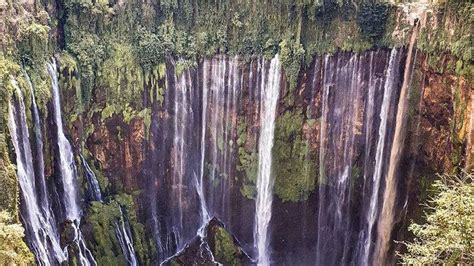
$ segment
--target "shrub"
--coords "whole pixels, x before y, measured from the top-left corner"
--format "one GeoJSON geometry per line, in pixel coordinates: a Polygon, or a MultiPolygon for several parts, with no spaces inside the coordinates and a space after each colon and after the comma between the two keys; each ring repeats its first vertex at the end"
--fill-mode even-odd
{"type": "Polygon", "coordinates": [[[379,38],[384,34],[388,13],[388,4],[381,2],[370,1],[368,2],[364,2],[361,6],[357,16],[357,22],[364,36],[365,36],[374,40],[379,38]]]}
{"type": "Polygon", "coordinates": [[[426,216],[426,221],[423,225],[414,223],[409,226],[409,230],[415,235],[415,239],[411,242],[404,242],[407,248],[407,253],[399,255],[404,263],[414,265],[444,264],[451,265],[469,265],[474,262],[474,193],[473,172],[470,173],[466,172],[458,176],[443,175],[433,184],[436,194],[428,203],[425,208],[429,210],[426,216]]]}

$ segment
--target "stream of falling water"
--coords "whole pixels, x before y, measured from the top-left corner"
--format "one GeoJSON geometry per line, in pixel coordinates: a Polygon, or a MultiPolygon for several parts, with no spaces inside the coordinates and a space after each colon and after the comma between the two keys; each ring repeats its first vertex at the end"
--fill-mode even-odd
{"type": "Polygon", "coordinates": [[[88,184],[89,196],[92,200],[97,201],[102,201],[102,193],[101,193],[99,184],[97,178],[95,174],[85,159],[82,155],[80,155],[85,172],[86,179],[88,184]]]}
{"type": "MultiPolygon", "coordinates": [[[[244,236],[246,245],[254,245],[259,265],[271,265],[271,252],[277,257],[275,250],[270,251],[270,227],[273,200],[272,151],[281,75],[280,63],[277,56],[269,62],[262,59],[252,59],[248,66],[239,67],[239,59],[219,55],[209,59],[203,59],[197,68],[189,68],[176,76],[174,64],[170,64],[166,80],[167,91],[165,95],[163,120],[165,136],[170,132],[169,176],[166,172],[162,177],[169,180],[170,189],[164,189],[172,207],[164,231],[163,242],[167,245],[164,257],[169,257],[184,246],[196,233],[205,241],[204,225],[214,216],[230,221],[230,225],[239,233],[253,232],[234,225],[233,217],[228,216],[235,187],[236,158],[237,117],[244,115],[249,145],[256,145],[256,196],[253,235],[244,236]],[[238,101],[241,94],[243,98],[242,105],[238,101]]],[[[377,234],[376,225],[379,218],[389,159],[388,155],[392,148],[393,131],[403,69],[399,67],[405,56],[405,49],[380,49],[359,54],[340,52],[315,59],[314,76],[309,75],[310,91],[304,92],[311,98],[307,116],[316,123],[314,129],[319,142],[313,143],[319,151],[319,180],[317,197],[317,228],[314,233],[315,263],[319,265],[371,264],[377,234]]]]}
{"type": "Polygon", "coordinates": [[[217,56],[210,60],[205,59],[203,63],[203,98],[202,109],[200,175],[198,193],[204,197],[200,200],[205,203],[201,205],[201,225],[205,225],[211,216],[218,216],[225,220],[229,217],[229,187],[230,179],[233,169],[233,161],[236,124],[237,97],[238,97],[241,80],[238,74],[238,70],[239,58],[236,56],[231,59],[224,56],[217,56]]]}
{"type": "MultiPolygon", "coordinates": [[[[37,262],[41,265],[54,265],[65,261],[66,257],[61,249],[60,244],[59,235],[54,224],[54,219],[47,202],[43,199],[38,199],[36,192],[37,190],[37,184],[35,181],[35,174],[27,124],[25,107],[21,90],[20,90],[16,81],[12,79],[12,84],[15,89],[17,104],[10,102],[9,111],[9,129],[10,133],[16,153],[16,158],[18,178],[20,185],[22,198],[25,205],[22,208],[22,218],[26,226],[28,242],[36,256],[37,262]]],[[[33,117],[36,130],[40,130],[38,112],[35,102],[34,104],[33,117]]],[[[44,173],[39,173],[38,180],[40,183],[44,182],[44,173]],[[39,178],[43,178],[42,182],[39,178]]],[[[36,143],[39,147],[43,141],[40,139],[36,139],[36,143]]],[[[41,133],[36,133],[35,138],[41,138],[41,133]]],[[[43,165],[43,160],[38,162],[43,165]]],[[[39,168],[44,170],[44,166],[39,168]]]]}
{"type": "Polygon", "coordinates": [[[395,77],[394,69],[399,65],[399,61],[398,50],[392,49],[389,62],[387,76],[385,82],[382,106],[380,112],[380,121],[375,159],[375,169],[372,178],[372,189],[370,195],[369,210],[367,213],[366,219],[367,225],[364,231],[365,237],[361,242],[363,245],[360,265],[368,265],[369,256],[373,241],[372,238],[373,227],[377,217],[379,198],[380,184],[383,177],[384,153],[387,135],[387,128],[389,115],[390,105],[393,101],[392,101],[396,78],[395,77]]]}
{"type": "Polygon", "coordinates": [[[63,127],[61,115],[61,110],[58,80],[56,68],[56,63],[53,59],[52,63],[48,63],[47,68],[51,80],[53,91],[53,105],[54,119],[57,129],[57,136],[59,155],[59,166],[62,179],[62,185],[64,190],[62,202],[66,219],[71,221],[75,231],[74,242],[77,244],[79,261],[83,266],[93,265],[97,265],[97,264],[90,251],[86,246],[79,227],[82,213],[79,203],[79,193],[77,185],[75,163],[71,145],[65,136],[63,131],[63,127]]]}
{"type": "Polygon", "coordinates": [[[119,207],[120,212],[120,216],[119,220],[115,223],[114,227],[116,236],[120,246],[128,265],[133,266],[138,265],[138,262],[134,248],[131,231],[129,223],[124,214],[122,207],[119,207]]]}
{"type": "MultiPolygon", "coordinates": [[[[206,143],[207,114],[208,106],[207,102],[208,100],[208,76],[207,71],[209,64],[207,60],[204,60],[203,65],[203,84],[202,91],[203,89],[202,106],[202,114],[201,135],[201,139],[200,148],[201,152],[200,165],[200,174],[199,179],[196,179],[196,188],[198,192],[200,202],[201,228],[209,218],[209,215],[207,209],[207,205],[204,196],[204,189],[203,187],[204,181],[205,159],[206,143]]],[[[200,230],[201,234],[202,236],[202,230],[200,230]]]]}
{"type": "Polygon", "coordinates": [[[320,91],[321,99],[319,171],[319,201],[317,229],[316,265],[329,265],[352,264],[369,265],[374,245],[374,231],[380,208],[380,194],[388,162],[387,155],[391,145],[392,134],[390,129],[393,125],[399,86],[399,66],[403,53],[395,48],[389,53],[382,51],[372,51],[364,54],[338,53],[332,56],[327,55],[320,59],[322,70],[316,69],[320,76],[321,84],[314,84],[320,91]],[[355,245],[352,239],[358,239],[355,245]]]}
{"type": "Polygon", "coordinates": [[[279,58],[277,54],[270,62],[270,67],[267,74],[263,70],[261,74],[263,82],[261,84],[261,105],[260,118],[261,126],[258,147],[258,163],[256,207],[256,213],[254,233],[254,244],[257,249],[257,260],[259,265],[270,265],[269,244],[269,237],[268,228],[271,218],[271,212],[273,196],[273,185],[274,181],[271,174],[272,164],[272,151],[274,135],[275,121],[278,100],[279,96],[281,72],[279,58]]]}
{"type": "Polygon", "coordinates": [[[380,216],[377,227],[377,235],[376,248],[374,254],[374,264],[381,265],[387,263],[387,255],[389,248],[395,212],[394,209],[397,186],[397,172],[402,154],[406,135],[406,130],[408,106],[413,68],[416,60],[416,56],[415,45],[420,27],[423,27],[426,21],[426,13],[422,12],[423,16],[421,24],[415,24],[413,28],[408,49],[404,70],[403,79],[397,110],[395,127],[394,129],[393,144],[391,149],[389,158],[390,162],[388,167],[384,193],[382,200],[382,207],[380,212],[380,216]]]}

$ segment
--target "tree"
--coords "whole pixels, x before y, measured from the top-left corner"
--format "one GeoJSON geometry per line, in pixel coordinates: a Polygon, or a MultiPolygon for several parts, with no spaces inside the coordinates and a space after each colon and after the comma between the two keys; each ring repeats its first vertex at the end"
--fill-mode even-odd
{"type": "Polygon", "coordinates": [[[24,234],[24,229],[21,224],[15,223],[14,222],[10,214],[6,211],[0,211],[0,261],[6,265],[28,265],[33,263],[33,258],[32,254],[28,248],[23,240],[24,234]]]}
{"type": "Polygon", "coordinates": [[[473,172],[464,172],[457,176],[444,175],[440,176],[440,180],[435,181],[434,186],[436,194],[429,202],[427,206],[429,212],[426,216],[426,224],[418,224],[414,223],[409,226],[409,230],[416,236],[413,242],[404,242],[408,251],[404,254],[399,254],[403,262],[410,265],[445,264],[451,265],[458,264],[462,264],[469,265],[474,262],[474,195],[473,172]]]}

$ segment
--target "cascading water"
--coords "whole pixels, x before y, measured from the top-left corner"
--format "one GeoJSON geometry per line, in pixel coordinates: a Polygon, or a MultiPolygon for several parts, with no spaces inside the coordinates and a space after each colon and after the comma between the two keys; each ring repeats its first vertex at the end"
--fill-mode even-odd
{"type": "Polygon", "coordinates": [[[374,225],[379,213],[380,188],[384,178],[388,162],[386,154],[390,148],[392,134],[390,129],[393,125],[400,79],[399,68],[402,53],[394,48],[389,55],[384,51],[373,51],[359,55],[355,54],[340,53],[322,58],[321,69],[316,69],[316,74],[321,72],[321,84],[315,84],[320,88],[321,102],[319,171],[319,202],[317,232],[316,265],[360,264],[365,265],[370,264],[370,255],[373,249],[373,237],[374,225]],[[357,245],[353,244],[352,239],[359,239],[357,245]]]}
{"type": "Polygon", "coordinates": [[[201,145],[200,150],[201,148],[200,169],[200,175],[199,179],[200,180],[196,179],[196,189],[197,189],[200,201],[201,223],[201,228],[203,228],[202,226],[209,217],[207,210],[206,202],[204,196],[204,190],[203,186],[204,182],[205,158],[206,146],[206,139],[207,117],[207,113],[208,103],[207,105],[208,97],[208,83],[207,85],[208,79],[207,70],[209,65],[207,60],[204,60],[203,65],[203,85],[202,89],[203,93],[202,100],[202,114],[201,121],[202,119],[201,130],[201,145]]]}
{"type": "Polygon", "coordinates": [[[101,193],[99,184],[97,178],[95,174],[85,159],[82,155],[80,155],[85,173],[88,185],[89,197],[94,201],[102,201],[102,193],[101,193]]]}
{"type": "Polygon", "coordinates": [[[279,58],[277,54],[271,61],[268,73],[262,70],[261,97],[260,101],[261,105],[260,118],[261,125],[258,149],[258,167],[257,182],[256,186],[257,190],[255,227],[254,232],[254,244],[257,249],[258,258],[257,260],[259,265],[270,265],[270,257],[268,253],[269,239],[268,227],[271,219],[271,212],[273,196],[273,181],[271,173],[272,165],[272,152],[276,114],[280,88],[280,78],[281,74],[279,58]]]}
{"type": "MultiPolygon", "coordinates": [[[[17,172],[21,190],[22,202],[22,218],[26,228],[28,241],[39,265],[53,265],[58,264],[66,260],[66,257],[61,249],[60,244],[59,235],[54,224],[54,219],[46,200],[37,198],[37,182],[35,182],[35,174],[33,164],[33,160],[26,118],[26,113],[22,93],[15,80],[12,80],[12,84],[15,89],[16,99],[16,104],[10,101],[9,116],[9,128],[16,154],[17,172]]],[[[35,126],[35,130],[40,130],[38,112],[35,102],[33,105],[33,115],[35,126]]],[[[41,139],[41,133],[35,132],[36,144],[40,147],[41,139]]],[[[38,183],[44,182],[44,172],[38,173],[38,183]]],[[[38,164],[44,164],[40,160],[38,164]]],[[[42,154],[42,150],[37,152],[42,154]]]]}
{"type": "Polygon", "coordinates": [[[376,151],[375,160],[375,169],[372,178],[372,189],[370,195],[369,210],[365,217],[367,225],[364,231],[365,237],[358,243],[363,244],[360,265],[368,265],[369,261],[369,256],[373,242],[372,237],[373,227],[377,217],[379,201],[380,184],[383,177],[383,172],[385,149],[387,134],[387,128],[390,106],[393,102],[393,91],[395,87],[395,83],[396,79],[394,70],[399,64],[398,50],[392,49],[388,66],[387,75],[384,88],[382,106],[380,112],[380,121],[376,151]]]}
{"type": "Polygon", "coordinates": [[[121,207],[119,207],[120,211],[120,219],[116,222],[114,227],[116,236],[122,251],[125,257],[127,262],[129,266],[134,266],[138,265],[138,262],[134,248],[130,226],[125,216],[121,207]]]}
{"type": "Polygon", "coordinates": [[[75,233],[73,242],[77,245],[78,249],[79,262],[84,266],[97,264],[90,251],[86,246],[79,227],[82,214],[79,202],[79,192],[77,187],[76,170],[72,148],[63,131],[63,127],[61,115],[61,109],[59,91],[58,80],[55,61],[48,63],[47,68],[51,80],[53,91],[53,105],[54,119],[57,130],[57,137],[59,156],[59,165],[63,189],[63,198],[62,203],[66,220],[70,220],[75,233]]]}
{"type": "MultiPolygon", "coordinates": [[[[209,219],[215,216],[230,224],[230,230],[245,231],[242,237],[247,245],[254,245],[258,255],[258,264],[271,265],[270,249],[277,254],[270,243],[270,232],[276,224],[270,224],[273,201],[273,179],[271,175],[271,159],[275,122],[280,86],[281,73],[277,55],[271,62],[253,58],[249,64],[241,63],[237,57],[216,56],[211,59],[203,59],[198,67],[185,70],[177,77],[174,73],[174,64],[167,65],[166,92],[161,116],[164,137],[158,141],[169,142],[170,159],[163,164],[170,172],[164,172],[163,177],[168,200],[173,208],[160,210],[165,216],[170,211],[170,218],[163,230],[166,234],[163,242],[169,258],[197,233],[204,240],[205,233],[202,229],[209,219]],[[236,205],[237,193],[243,193],[239,184],[234,183],[239,162],[233,158],[240,156],[241,149],[236,154],[235,143],[242,133],[248,139],[238,143],[251,152],[255,152],[256,198],[253,234],[244,235],[252,230],[234,222],[230,208],[236,205]]],[[[313,236],[307,238],[315,250],[314,257],[317,265],[360,264],[372,264],[376,226],[379,217],[382,193],[389,160],[387,155],[391,149],[397,102],[400,93],[401,69],[399,65],[404,59],[404,49],[376,50],[360,54],[339,52],[333,55],[315,58],[314,73],[310,75],[304,93],[309,106],[305,113],[311,123],[304,122],[303,131],[316,136],[317,140],[308,140],[316,152],[319,147],[319,176],[318,193],[314,196],[317,202],[317,225],[313,236]]],[[[159,142],[164,151],[168,151],[165,144],[159,142]]],[[[310,228],[310,221],[305,221],[304,226],[310,228]]]]}
{"type": "Polygon", "coordinates": [[[39,184],[40,190],[39,192],[40,204],[46,219],[48,220],[49,224],[53,225],[55,224],[54,215],[51,209],[51,205],[49,200],[48,193],[44,171],[45,171],[44,166],[43,140],[41,123],[39,112],[36,102],[33,86],[29,76],[24,71],[24,75],[27,81],[28,85],[30,89],[32,101],[32,111],[34,127],[33,129],[35,137],[35,151],[37,166],[35,170],[36,176],[36,183],[39,184]]]}
{"type": "Polygon", "coordinates": [[[202,226],[206,224],[211,216],[218,216],[226,220],[229,214],[229,199],[228,195],[229,183],[229,178],[233,170],[232,165],[232,156],[234,153],[234,142],[236,126],[236,119],[237,99],[241,80],[238,75],[238,65],[239,59],[236,55],[233,59],[228,59],[224,56],[218,56],[210,60],[204,60],[203,65],[203,94],[201,136],[201,163],[199,187],[198,191],[203,191],[206,196],[203,200],[205,205],[201,206],[203,217],[207,215],[207,219],[202,220],[202,226]],[[206,163],[210,166],[206,169],[206,163]],[[207,75],[210,71],[210,77],[207,75]]]}
{"type": "Polygon", "coordinates": [[[393,144],[391,148],[389,159],[390,163],[387,171],[387,175],[384,193],[383,195],[381,212],[377,227],[377,243],[375,251],[374,260],[374,264],[386,264],[393,224],[395,212],[394,210],[397,185],[397,174],[396,172],[399,168],[399,164],[403,149],[406,135],[406,125],[408,120],[407,116],[408,108],[408,101],[410,92],[413,69],[416,59],[416,54],[415,45],[420,28],[425,26],[427,16],[423,7],[420,14],[423,14],[421,23],[415,24],[412,31],[408,48],[407,58],[405,64],[401,89],[396,116],[396,122],[394,127],[393,144]]]}

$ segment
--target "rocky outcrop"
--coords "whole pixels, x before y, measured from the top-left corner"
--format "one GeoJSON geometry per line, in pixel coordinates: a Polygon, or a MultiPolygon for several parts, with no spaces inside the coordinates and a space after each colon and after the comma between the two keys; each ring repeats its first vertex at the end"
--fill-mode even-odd
{"type": "Polygon", "coordinates": [[[212,218],[203,229],[204,235],[199,234],[194,238],[179,252],[163,262],[162,265],[255,265],[255,262],[247,254],[243,249],[236,237],[229,232],[221,221],[216,218],[212,218]]]}

